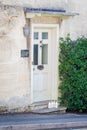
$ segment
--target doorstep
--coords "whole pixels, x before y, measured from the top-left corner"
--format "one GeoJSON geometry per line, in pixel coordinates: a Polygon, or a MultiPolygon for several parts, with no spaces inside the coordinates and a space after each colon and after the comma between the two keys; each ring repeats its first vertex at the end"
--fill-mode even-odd
{"type": "Polygon", "coordinates": [[[31,110],[32,113],[41,114],[48,114],[61,113],[65,113],[66,112],[66,108],[64,107],[59,106],[58,108],[45,108],[33,110],[31,110]]]}

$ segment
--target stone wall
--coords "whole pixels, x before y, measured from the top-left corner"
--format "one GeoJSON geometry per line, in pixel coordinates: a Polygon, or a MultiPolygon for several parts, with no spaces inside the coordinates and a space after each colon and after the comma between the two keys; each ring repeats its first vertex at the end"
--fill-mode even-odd
{"type": "Polygon", "coordinates": [[[77,39],[75,38],[82,36],[86,36],[87,38],[87,12],[86,14],[87,10],[86,4],[87,6],[87,0],[82,0],[84,1],[80,0],[79,1],[73,0],[68,0],[68,11],[72,12],[76,12],[80,14],[74,17],[70,17],[69,19],[65,19],[62,23],[60,33],[61,36],[66,36],[68,32],[69,34],[70,32],[70,34],[73,39],[77,39]]]}
{"type": "Polygon", "coordinates": [[[30,95],[29,84],[29,69],[28,58],[22,58],[21,55],[21,50],[27,48],[26,39],[23,34],[23,27],[25,24],[25,18],[24,13],[22,8],[17,6],[12,6],[6,5],[8,6],[1,5],[0,8],[0,106],[6,106],[6,104],[9,108],[12,107],[16,107],[25,105],[29,104],[30,95]]]}
{"type": "Polygon", "coordinates": [[[56,1],[50,0],[43,0],[45,1],[41,0],[0,0],[1,3],[8,5],[15,5],[19,6],[17,5],[25,7],[24,6],[35,8],[55,8],[53,9],[57,8],[55,9],[62,8],[67,8],[68,4],[67,5],[68,0],[54,0],[56,1]]]}
{"type": "Polygon", "coordinates": [[[80,14],[79,16],[72,17],[63,21],[61,27],[60,35],[63,36],[64,36],[68,33],[69,33],[72,35],[70,36],[74,38],[82,35],[87,35],[86,32],[87,32],[86,30],[87,26],[86,24],[87,18],[86,20],[87,15],[86,13],[87,9],[85,5],[87,5],[87,1],[85,0],[81,1],[83,0],[75,1],[77,0],[54,0],[56,1],[50,0],[44,0],[44,2],[41,0],[20,0],[22,1],[18,0],[0,0],[0,4],[8,5],[15,6],[13,5],[24,7],[39,8],[45,8],[58,9],[62,8],[60,9],[65,9],[70,12],[73,11],[71,12],[76,12],[80,14]],[[78,33],[78,36],[77,35],[78,33]]]}

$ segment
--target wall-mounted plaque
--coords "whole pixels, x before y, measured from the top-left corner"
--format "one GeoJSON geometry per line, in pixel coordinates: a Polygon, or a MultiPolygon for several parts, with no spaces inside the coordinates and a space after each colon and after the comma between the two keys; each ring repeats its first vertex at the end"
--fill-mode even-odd
{"type": "Polygon", "coordinates": [[[25,49],[27,50],[21,50],[21,57],[29,57],[29,50],[25,49]]]}

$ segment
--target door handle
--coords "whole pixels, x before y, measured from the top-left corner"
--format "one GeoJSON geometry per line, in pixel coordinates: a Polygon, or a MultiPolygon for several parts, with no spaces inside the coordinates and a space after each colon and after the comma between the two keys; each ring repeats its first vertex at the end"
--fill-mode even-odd
{"type": "Polygon", "coordinates": [[[43,40],[40,40],[41,45],[43,42],[43,40]]]}
{"type": "Polygon", "coordinates": [[[44,69],[44,66],[43,65],[39,65],[38,64],[37,69],[42,70],[44,69]]]}

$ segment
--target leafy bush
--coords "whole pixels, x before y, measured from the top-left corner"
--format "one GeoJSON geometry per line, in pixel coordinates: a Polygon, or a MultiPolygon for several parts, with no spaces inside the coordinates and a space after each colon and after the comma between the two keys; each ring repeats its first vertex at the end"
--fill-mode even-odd
{"type": "Polygon", "coordinates": [[[61,97],[59,97],[60,101],[60,104],[67,107],[69,109],[67,110],[76,111],[82,112],[87,111],[87,38],[83,37],[76,39],[78,40],[72,41],[68,35],[65,39],[61,38],[60,41],[60,54],[59,59],[60,63],[59,68],[59,74],[61,83],[60,84],[59,89],[61,93],[61,97]]]}

